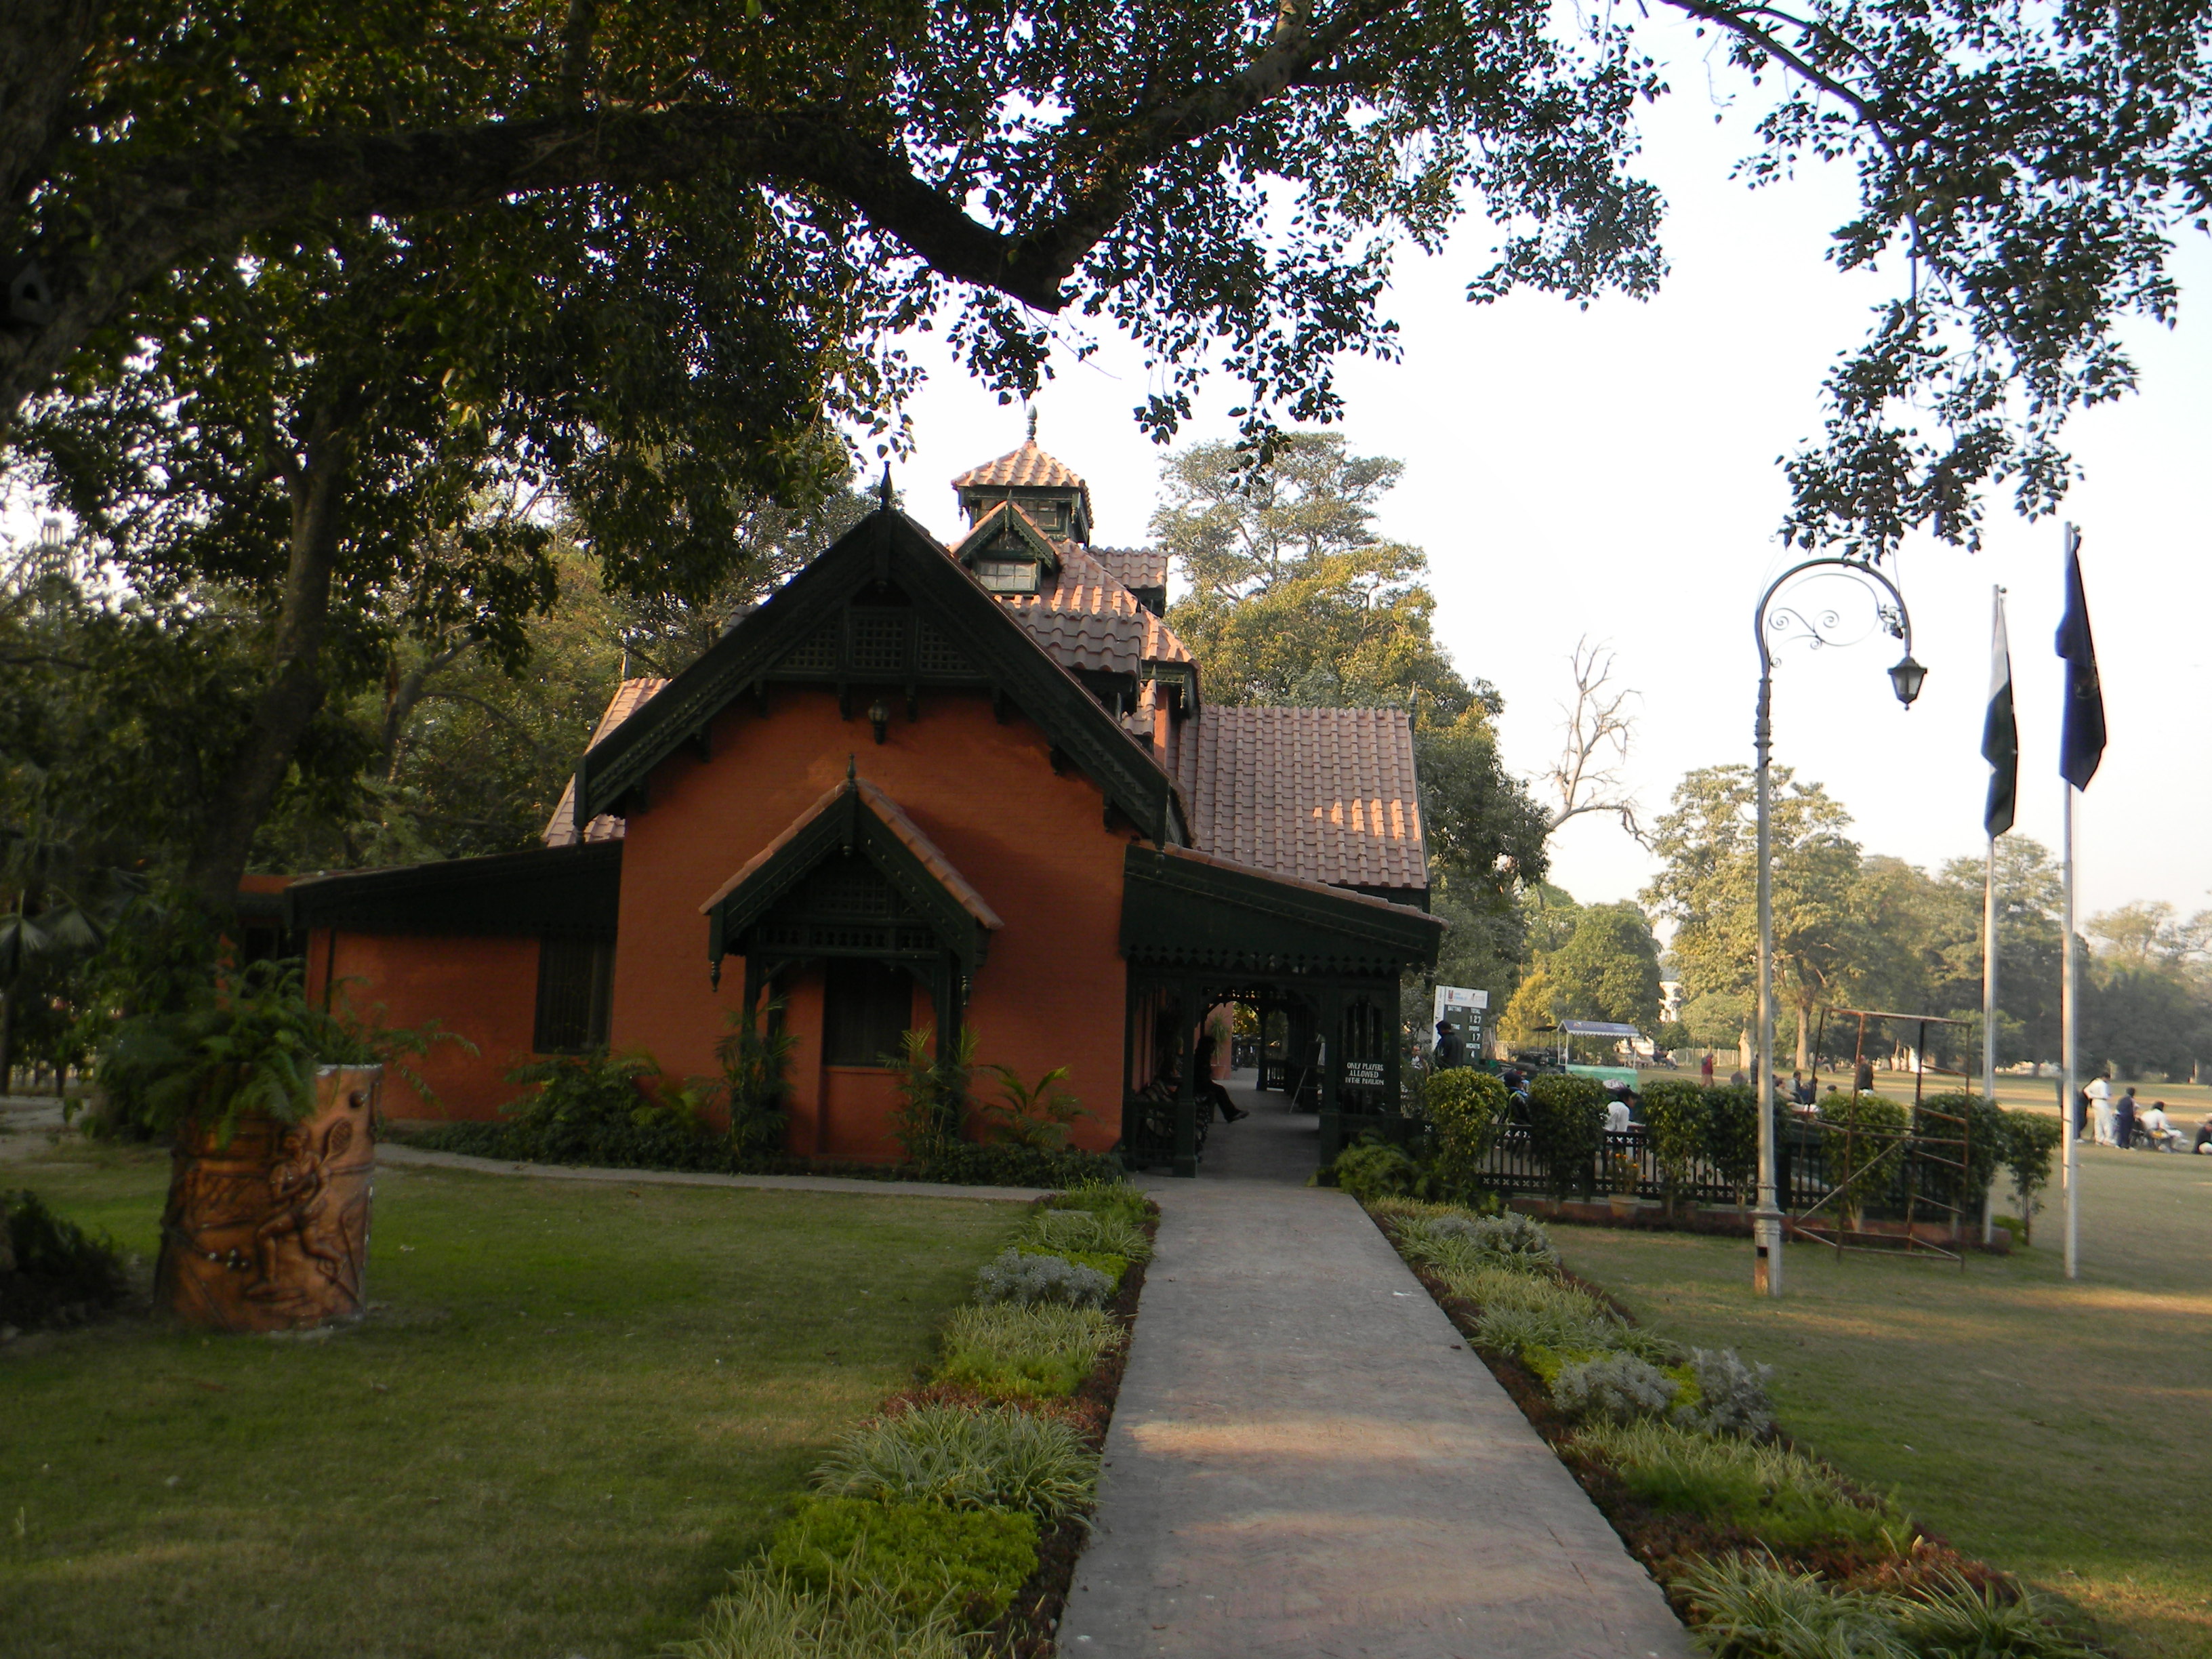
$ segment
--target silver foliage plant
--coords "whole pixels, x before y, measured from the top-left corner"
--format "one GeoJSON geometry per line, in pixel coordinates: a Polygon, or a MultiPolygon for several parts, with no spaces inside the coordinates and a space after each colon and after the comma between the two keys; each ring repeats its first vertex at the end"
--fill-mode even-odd
{"type": "Polygon", "coordinates": [[[1555,1402],[1569,1417],[1626,1423],[1668,1413],[1674,1405],[1680,1385],[1647,1361],[1632,1355],[1617,1353],[1601,1356],[1561,1368],[1552,1392],[1555,1402]]]}
{"type": "Polygon", "coordinates": [[[1113,1289],[1112,1280],[1097,1270],[1054,1255],[1026,1254],[1011,1247],[979,1269],[974,1300],[981,1304],[1008,1303],[1021,1304],[1054,1304],[1079,1307],[1101,1307],[1113,1289]]]}
{"type": "Polygon", "coordinates": [[[1410,1259],[1421,1261],[1441,1256],[1438,1265],[1476,1265],[1483,1260],[1528,1271],[1555,1271],[1560,1257],[1541,1224],[1522,1214],[1510,1212],[1498,1216],[1447,1215],[1410,1218],[1398,1225],[1401,1248],[1410,1259]]]}
{"type": "Polygon", "coordinates": [[[1699,1404],[1692,1410],[1696,1426],[1711,1434],[1762,1437],[1774,1427],[1773,1406],[1765,1384],[1774,1368],[1767,1364],[1745,1361],[1732,1349],[1711,1351],[1693,1347],[1689,1363],[1700,1395],[1699,1404]]]}

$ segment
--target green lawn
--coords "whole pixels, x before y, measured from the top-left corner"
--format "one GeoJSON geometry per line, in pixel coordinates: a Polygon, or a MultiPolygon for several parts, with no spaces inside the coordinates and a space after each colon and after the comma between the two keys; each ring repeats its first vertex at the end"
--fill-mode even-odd
{"type": "MultiPolygon", "coordinates": [[[[131,1323],[21,1340],[0,1351],[0,1644],[10,1659],[426,1658],[631,1659],[689,1630],[725,1573],[761,1542],[818,1451],[927,1359],[933,1331],[1020,1218],[1000,1202],[555,1182],[387,1167],[378,1175],[368,1321],[321,1340],[205,1337],[131,1323]]],[[[77,1152],[0,1168],[0,1184],[33,1186],[60,1210],[150,1258],[167,1160],[142,1152],[77,1152]]]]}
{"type": "Polygon", "coordinates": [[[2081,1279],[2069,1285],[2060,1272],[2056,1208],[2038,1216],[2037,1248],[2009,1258],[1974,1258],[1966,1268],[1790,1245],[1785,1264],[1788,1296],[1775,1304],[1753,1300],[1748,1242],[1559,1226],[1554,1232],[1571,1267],[1619,1292],[1641,1319],[1691,1344],[1734,1346],[1778,1368],[1772,1386],[1785,1429],[1864,1485],[1892,1491],[1920,1522],[1965,1549],[2063,1593],[2104,1620],[2119,1651],[2136,1656],[2212,1655],[2212,1158],[2084,1148],[2081,1279]]]}

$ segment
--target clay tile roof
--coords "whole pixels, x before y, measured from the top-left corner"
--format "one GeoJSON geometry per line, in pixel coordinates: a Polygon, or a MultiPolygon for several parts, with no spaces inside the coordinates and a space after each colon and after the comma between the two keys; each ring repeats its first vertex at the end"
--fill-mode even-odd
{"type": "Polygon", "coordinates": [[[1073,489],[1082,492],[1086,513],[1091,509],[1091,497],[1086,482],[1065,464],[1038,447],[1033,439],[1018,449],[963,473],[951,481],[956,489],[1003,488],[1021,489],[1073,489]]]}
{"type": "Polygon", "coordinates": [[[700,906],[703,915],[742,885],[817,817],[831,808],[848,793],[857,793],[862,800],[941,885],[982,927],[994,932],[1003,927],[1002,920],[939,849],[889,795],[867,781],[848,778],[824,793],[700,906]]]}
{"type": "Polygon", "coordinates": [[[1003,593],[996,596],[1054,659],[1070,670],[1136,675],[1144,662],[1188,663],[1193,659],[1187,647],[1160,619],[1139,605],[1128,589],[1080,544],[1064,543],[1061,568],[1054,586],[1034,595],[1003,593]]]}
{"type": "Polygon", "coordinates": [[[1341,886],[1426,889],[1428,879],[1410,726],[1407,713],[1398,709],[1206,707],[1183,734],[1177,757],[1177,780],[1187,805],[1193,842],[1199,850],[1271,872],[1341,886]]]}
{"type": "Polygon", "coordinates": [[[1168,556],[1164,550],[1154,548],[1120,549],[1092,546],[1085,550],[1127,588],[1165,588],[1168,579],[1168,556]]]}
{"type": "MultiPolygon", "coordinates": [[[[623,839],[625,822],[619,817],[605,813],[588,822],[580,835],[574,823],[574,779],[573,773],[540,839],[547,848],[623,839]]],[[[668,683],[665,678],[647,677],[624,680],[618,685],[598,722],[587,749],[597,745],[668,683]]]]}

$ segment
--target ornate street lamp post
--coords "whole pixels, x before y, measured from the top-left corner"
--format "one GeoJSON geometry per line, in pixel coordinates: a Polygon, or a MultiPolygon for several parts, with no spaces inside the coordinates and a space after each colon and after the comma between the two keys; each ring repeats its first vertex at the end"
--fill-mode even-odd
{"type": "Polygon", "coordinates": [[[1775,1105],[1771,788],[1772,656],[1769,633],[1803,641],[1813,649],[1857,643],[1867,633],[1846,634],[1844,614],[1834,605],[1769,610],[1784,586],[1816,569],[1856,585],[1873,604],[1875,627],[1902,641],[1905,653],[1888,672],[1895,696],[1908,710],[1919,694],[1926,671],[1912,656],[1910,615],[1896,584],[1865,560],[1838,556],[1805,561],[1784,572],[1765,590],[1754,612],[1754,630],[1760,665],[1755,727],[1757,813],[1759,1125],[1757,1207],[1754,1215],[1754,1290],[1762,1295],[1778,1296],[1783,1289],[1783,1214],[1778,1204],[1775,1105]]]}

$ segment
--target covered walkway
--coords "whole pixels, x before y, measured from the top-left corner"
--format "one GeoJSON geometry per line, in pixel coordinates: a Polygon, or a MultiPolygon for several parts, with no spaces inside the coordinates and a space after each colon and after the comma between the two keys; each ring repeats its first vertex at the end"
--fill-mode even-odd
{"type": "Polygon", "coordinates": [[[1685,1659],[1690,1645],[1661,1593],[1351,1198],[1303,1185],[1316,1164],[1319,1116],[1290,1112],[1285,1097],[1235,1086],[1231,1092],[1253,1115],[1212,1130],[1199,1180],[1153,1182],[1164,1221],[1114,1423],[1093,1541],[1079,1563],[1059,1641],[1062,1656],[1420,1656],[1422,1659],[1685,1659]]]}

